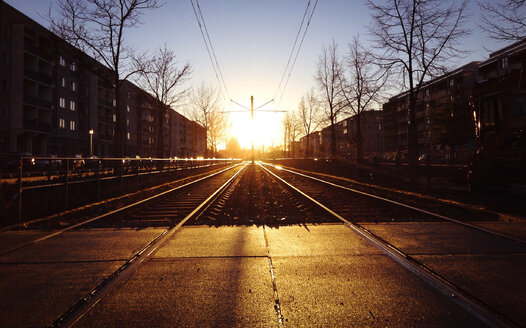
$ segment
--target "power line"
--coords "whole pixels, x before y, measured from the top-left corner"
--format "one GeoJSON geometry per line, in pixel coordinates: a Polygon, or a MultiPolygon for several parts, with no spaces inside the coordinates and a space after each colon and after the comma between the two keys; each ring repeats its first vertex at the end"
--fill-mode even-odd
{"type": "Polygon", "coordinates": [[[294,67],[300,51],[310,24],[312,18],[314,13],[317,6],[318,0],[316,0],[316,1],[310,15],[306,26],[300,43],[298,48],[297,49],[296,55],[287,77],[286,83],[284,85],[282,93],[279,100],[278,104],[280,104],[289,81],[292,71],[294,67]]]}
{"type": "Polygon", "coordinates": [[[199,14],[202,20],[205,30],[212,52],[219,74],[227,95],[230,100],[230,95],[223,76],[215,52],[208,31],[204,18],[202,14],[200,6],[198,0],[195,0],[198,8],[199,14]]]}
{"type": "Polygon", "coordinates": [[[190,0],[203,40],[216,77],[217,78],[221,93],[223,93],[223,87],[227,96],[226,98],[230,99],[230,95],[227,88],[216,56],[211,41],[200,7],[198,0],[196,0],[197,10],[194,4],[193,0],[190,0]],[[204,31],[202,30],[204,26],[204,31]]]}
{"type": "Polygon", "coordinates": [[[306,15],[307,15],[308,9],[310,6],[311,1],[309,0],[308,2],[300,25],[292,48],[288,58],[288,60],[282,75],[277,89],[273,98],[277,98],[276,97],[281,87],[282,83],[290,64],[297,42],[303,26],[306,15]]]}

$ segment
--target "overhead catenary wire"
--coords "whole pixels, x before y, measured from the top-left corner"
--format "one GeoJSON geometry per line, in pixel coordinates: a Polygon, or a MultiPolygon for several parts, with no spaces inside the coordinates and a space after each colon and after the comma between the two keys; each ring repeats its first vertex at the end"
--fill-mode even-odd
{"type": "Polygon", "coordinates": [[[198,0],[195,0],[196,4],[194,6],[194,0],[190,0],[201,34],[211,63],[221,92],[226,99],[231,99],[229,92],[222,74],[211,40],[204,18],[202,14],[198,0]],[[224,93],[222,92],[224,88],[224,93]]]}
{"type": "Polygon", "coordinates": [[[306,17],[310,6],[311,0],[309,0],[305,9],[297,34],[289,55],[287,63],[284,70],[277,88],[273,98],[275,99],[281,87],[283,80],[286,75],[288,69],[298,40],[306,17]]]}
{"type": "Polygon", "coordinates": [[[279,100],[277,104],[280,104],[284,94],[287,86],[290,79],[291,74],[296,62],[303,43],[311,21],[314,13],[317,6],[318,0],[316,0],[313,7],[306,25],[302,38],[298,47],[296,53],[294,60],[291,66],[285,83],[279,100]]]}

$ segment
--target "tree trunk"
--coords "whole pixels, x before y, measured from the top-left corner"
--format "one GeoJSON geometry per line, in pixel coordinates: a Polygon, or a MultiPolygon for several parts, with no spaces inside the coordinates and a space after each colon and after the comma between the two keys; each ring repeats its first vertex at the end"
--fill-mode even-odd
{"type": "Polygon", "coordinates": [[[332,117],[331,120],[331,150],[330,148],[331,156],[333,159],[336,155],[336,127],[334,121],[334,117],[332,117]]]}
{"type": "Polygon", "coordinates": [[[310,154],[309,147],[309,145],[310,135],[307,135],[306,140],[305,158],[308,158],[310,154]]]}
{"type": "Polygon", "coordinates": [[[362,162],[363,156],[363,142],[361,130],[361,113],[359,113],[356,117],[356,126],[357,130],[356,135],[356,161],[358,162],[362,162]]]}

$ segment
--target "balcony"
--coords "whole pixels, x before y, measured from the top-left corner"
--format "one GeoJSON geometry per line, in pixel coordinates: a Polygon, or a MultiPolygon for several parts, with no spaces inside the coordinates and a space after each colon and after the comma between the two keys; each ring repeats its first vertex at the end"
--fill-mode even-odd
{"type": "Polygon", "coordinates": [[[38,97],[26,95],[24,95],[23,100],[24,104],[41,108],[49,110],[50,109],[52,104],[51,101],[48,101],[38,97]]]}

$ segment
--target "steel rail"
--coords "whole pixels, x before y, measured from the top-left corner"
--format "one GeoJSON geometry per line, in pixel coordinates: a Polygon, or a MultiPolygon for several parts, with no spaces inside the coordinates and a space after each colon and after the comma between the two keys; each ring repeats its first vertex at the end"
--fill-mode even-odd
{"type": "Polygon", "coordinates": [[[340,185],[311,176],[291,170],[283,168],[279,166],[267,163],[263,163],[277,169],[298,175],[307,178],[332,186],[341,189],[386,202],[395,205],[428,215],[444,220],[448,221],[493,235],[496,236],[514,241],[519,243],[526,244],[526,240],[489,229],[475,225],[452,218],[406,204],[386,198],[351,188],[340,185]]]}
{"type": "Polygon", "coordinates": [[[70,226],[56,231],[50,234],[27,242],[8,249],[0,251],[0,257],[7,254],[20,249],[43,241],[61,234],[68,231],[82,226],[95,221],[99,220],[103,218],[120,212],[134,207],[170,193],[175,191],[189,186],[199,182],[217,175],[240,165],[242,164],[236,164],[236,165],[229,167],[217,172],[212,174],[187,183],[152,196],[114,210],[105,213],[70,226]]]}
{"type": "Polygon", "coordinates": [[[368,230],[352,223],[325,205],[294,186],[265,167],[261,163],[257,163],[264,169],[284,184],[341,221],[348,227],[378,248],[395,261],[416,275],[444,295],[449,297],[455,302],[482,321],[487,324],[494,327],[518,327],[520,326],[467,292],[463,290],[427,267],[412,257],[368,230]]]}
{"type": "Polygon", "coordinates": [[[137,270],[140,265],[144,263],[156,253],[187,221],[201,214],[239,175],[245,168],[247,164],[243,164],[245,165],[216,190],[204,201],[193,210],[175,226],[163,232],[145,246],[112,274],[105,279],[85,296],[53,322],[49,327],[71,327],[77,322],[99,302],[102,298],[110,293],[130,279],[137,270]]]}

